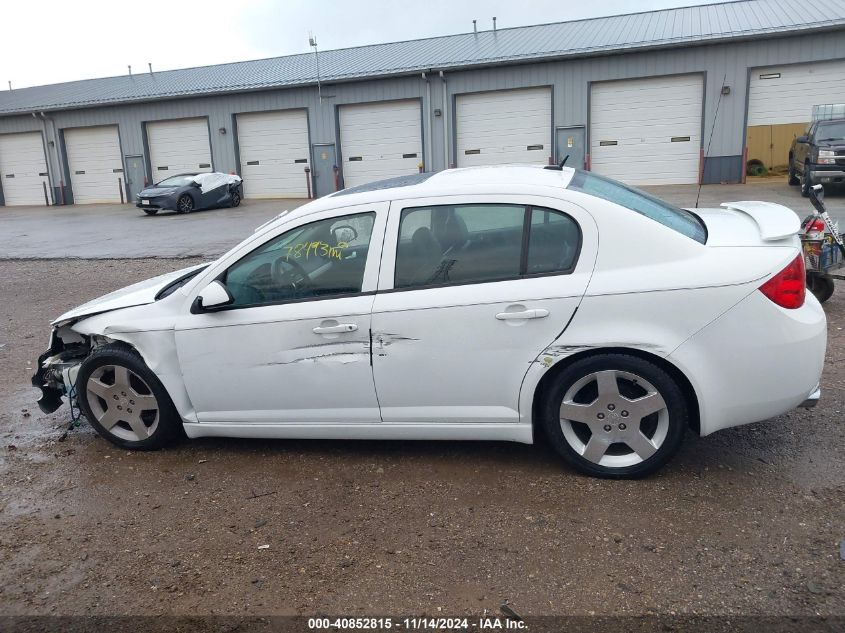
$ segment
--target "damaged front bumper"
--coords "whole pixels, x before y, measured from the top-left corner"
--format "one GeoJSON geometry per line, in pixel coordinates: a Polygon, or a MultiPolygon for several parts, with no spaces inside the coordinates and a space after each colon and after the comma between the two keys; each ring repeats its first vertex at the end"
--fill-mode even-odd
{"type": "Polygon", "coordinates": [[[63,403],[62,396],[70,396],[81,361],[87,353],[87,346],[74,345],[68,347],[58,338],[55,327],[51,333],[49,348],[38,357],[36,365],[36,371],[31,380],[32,385],[41,390],[41,397],[36,401],[41,411],[48,414],[57,410],[63,403]]]}

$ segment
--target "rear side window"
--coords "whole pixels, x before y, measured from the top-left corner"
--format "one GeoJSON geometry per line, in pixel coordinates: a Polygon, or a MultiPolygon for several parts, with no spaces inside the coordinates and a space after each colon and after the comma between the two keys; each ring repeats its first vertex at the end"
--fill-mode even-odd
{"type": "Polygon", "coordinates": [[[411,288],[497,281],[537,274],[567,274],[574,268],[580,246],[580,229],[572,218],[558,211],[515,205],[481,204],[409,208],[403,209],[400,222],[394,283],[394,288],[411,288]]]}
{"type": "Polygon", "coordinates": [[[568,189],[584,193],[612,202],[649,218],[702,244],[706,243],[707,235],[705,225],[699,217],[689,211],[675,207],[657,198],[637,189],[583,170],[577,170],[567,187],[568,189]]]}

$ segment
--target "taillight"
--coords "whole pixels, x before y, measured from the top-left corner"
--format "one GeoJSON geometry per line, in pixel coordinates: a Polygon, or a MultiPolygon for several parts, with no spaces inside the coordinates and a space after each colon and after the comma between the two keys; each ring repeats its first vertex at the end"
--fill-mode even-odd
{"type": "Polygon", "coordinates": [[[807,233],[814,232],[819,232],[824,233],[826,229],[824,221],[820,218],[817,218],[812,221],[807,228],[807,233]]]}
{"type": "Polygon", "coordinates": [[[804,304],[806,288],[805,266],[803,256],[801,253],[781,271],[762,285],[759,289],[764,295],[776,304],[784,308],[791,309],[798,309],[804,304]]]}

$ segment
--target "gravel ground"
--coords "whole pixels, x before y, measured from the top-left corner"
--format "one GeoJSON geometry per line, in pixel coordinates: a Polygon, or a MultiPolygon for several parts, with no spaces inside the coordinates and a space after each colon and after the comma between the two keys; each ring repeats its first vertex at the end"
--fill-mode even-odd
{"type": "Polygon", "coordinates": [[[197,440],[159,453],[131,453],[114,448],[85,425],[62,436],[70,418],[66,407],[46,417],[33,405],[37,393],[28,386],[34,359],[47,343],[49,320],[71,306],[138,279],[189,265],[194,261],[158,259],[125,261],[0,261],[0,614],[53,614],[477,614],[507,602],[521,615],[578,614],[690,614],[845,615],[845,561],[840,560],[840,542],[845,536],[845,370],[845,283],[827,305],[830,336],[822,402],[814,412],[796,411],[769,422],[723,431],[703,440],[689,434],[679,456],[658,475],[643,481],[602,481],[583,477],[566,468],[545,446],[484,443],[197,440]]]}

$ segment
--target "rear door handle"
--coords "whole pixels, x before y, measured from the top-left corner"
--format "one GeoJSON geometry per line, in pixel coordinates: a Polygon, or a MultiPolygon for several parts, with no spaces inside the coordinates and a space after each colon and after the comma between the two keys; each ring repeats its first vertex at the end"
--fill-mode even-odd
{"type": "Polygon", "coordinates": [[[315,334],[323,334],[341,333],[357,331],[358,327],[356,324],[348,323],[331,326],[319,326],[312,329],[315,334]]]}
{"type": "Polygon", "coordinates": [[[496,319],[501,320],[521,320],[543,318],[547,317],[549,314],[549,310],[540,308],[538,309],[532,309],[516,312],[503,312],[496,314],[496,319]]]}

